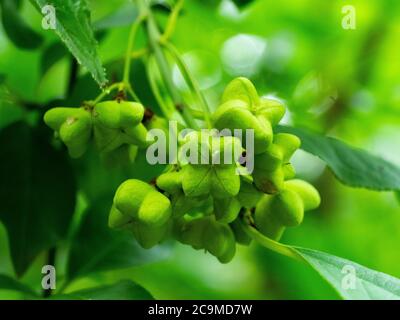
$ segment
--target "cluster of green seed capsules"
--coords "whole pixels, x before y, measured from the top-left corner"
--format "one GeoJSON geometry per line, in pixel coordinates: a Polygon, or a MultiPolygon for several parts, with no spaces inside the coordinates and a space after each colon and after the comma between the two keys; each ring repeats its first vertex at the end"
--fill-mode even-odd
{"type": "Polygon", "coordinates": [[[115,100],[101,102],[93,106],[88,104],[78,108],[68,108],[64,107],[54,108],[47,111],[44,117],[44,121],[49,127],[55,131],[57,137],[67,146],[69,153],[72,158],[79,158],[84,154],[93,142],[99,152],[103,154],[110,155],[117,153],[135,154],[138,148],[144,148],[149,144],[146,140],[147,130],[142,122],[144,115],[144,107],[139,103],[119,99],[115,100]]]}
{"type": "MultiPolygon", "coordinates": [[[[285,113],[283,104],[275,100],[260,97],[252,83],[247,78],[236,78],[225,88],[221,103],[212,116],[213,127],[219,132],[227,129],[232,133],[236,130],[253,130],[254,139],[252,146],[254,165],[252,172],[243,171],[243,164],[240,159],[248,156],[249,147],[245,139],[200,131],[194,131],[186,135],[179,143],[179,155],[177,163],[169,165],[161,175],[152,183],[131,179],[121,184],[115,194],[109,217],[110,228],[129,230],[142,247],[150,248],[172,237],[182,243],[211,253],[223,264],[233,260],[237,244],[248,245],[252,240],[242,227],[244,217],[265,236],[278,241],[287,227],[295,227],[302,223],[305,211],[317,208],[320,203],[319,192],[306,181],[295,179],[295,171],[290,162],[291,157],[300,146],[300,140],[294,135],[282,133],[274,134],[273,129],[281,120],[285,113]],[[206,161],[189,162],[184,156],[188,150],[206,150],[209,158],[229,154],[231,161],[220,159],[217,163],[206,161]]],[[[122,148],[145,148],[148,144],[146,137],[147,130],[143,123],[144,108],[138,103],[109,101],[98,104],[92,108],[58,108],[50,110],[45,116],[46,123],[57,132],[61,139],[67,146],[71,155],[77,157],[84,153],[89,142],[93,140],[101,151],[112,152],[122,148]]],[[[166,131],[164,118],[160,127],[166,131]]],[[[199,152],[200,158],[205,156],[199,152]]]]}

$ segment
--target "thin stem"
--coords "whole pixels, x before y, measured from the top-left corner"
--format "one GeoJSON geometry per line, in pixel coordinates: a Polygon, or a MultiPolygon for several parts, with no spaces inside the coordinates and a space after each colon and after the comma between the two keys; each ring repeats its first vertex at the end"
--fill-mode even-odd
{"type": "Polygon", "coordinates": [[[261,245],[275,252],[286,256],[301,262],[305,262],[304,258],[303,258],[294,250],[289,246],[282,244],[271,239],[261,234],[258,230],[253,227],[248,223],[242,219],[241,221],[241,225],[246,233],[257,242],[261,245]]]}
{"type": "Polygon", "coordinates": [[[190,112],[196,119],[203,120],[203,121],[205,120],[205,116],[203,112],[199,110],[194,110],[196,109],[189,108],[190,112]]]}
{"type": "MultiPolygon", "coordinates": [[[[170,67],[162,49],[159,42],[160,34],[154,18],[146,4],[145,0],[138,0],[139,4],[142,14],[146,14],[147,20],[147,33],[150,46],[156,60],[164,83],[170,95],[176,106],[182,107],[183,102],[179,92],[175,87],[172,80],[170,67]]],[[[198,129],[199,128],[194,118],[186,108],[182,108],[181,113],[182,116],[188,126],[194,129],[198,129]]]]}
{"type": "Polygon", "coordinates": [[[118,82],[111,85],[102,91],[102,93],[98,95],[95,99],[95,100],[87,102],[89,103],[89,104],[94,106],[95,105],[101,101],[104,97],[110,94],[113,90],[124,88],[124,83],[122,82],[118,82]]]}
{"type": "Polygon", "coordinates": [[[173,57],[187,84],[192,92],[197,98],[202,109],[203,109],[205,120],[207,124],[208,128],[212,128],[212,125],[210,117],[210,112],[208,104],[197,83],[189,71],[188,68],[175,47],[171,43],[165,42],[167,43],[163,43],[164,47],[168,50],[173,57]]]}
{"type": "Polygon", "coordinates": [[[149,57],[149,61],[148,61],[146,70],[148,79],[149,79],[149,83],[155,98],[160,107],[160,108],[164,115],[167,119],[170,119],[172,113],[171,110],[165,102],[158,87],[157,82],[153,68],[152,57],[149,57]]]}
{"type": "MultiPolygon", "coordinates": [[[[129,79],[131,62],[131,55],[133,50],[135,37],[136,37],[137,31],[140,25],[144,20],[146,15],[142,14],[136,20],[132,25],[130,31],[128,40],[128,44],[125,59],[124,70],[123,75],[123,79],[122,83],[126,85],[130,83],[129,79]]],[[[121,90],[125,89],[121,87],[121,90]]]]}
{"type": "Polygon", "coordinates": [[[131,59],[137,59],[142,57],[149,53],[149,49],[145,47],[146,48],[143,48],[136,50],[131,53],[131,59]]]}
{"type": "Polygon", "coordinates": [[[178,1],[174,7],[168,19],[167,25],[165,30],[163,34],[160,38],[160,42],[162,43],[166,43],[170,38],[175,30],[177,19],[181,10],[182,10],[184,4],[184,0],[178,0],[178,1]]]}

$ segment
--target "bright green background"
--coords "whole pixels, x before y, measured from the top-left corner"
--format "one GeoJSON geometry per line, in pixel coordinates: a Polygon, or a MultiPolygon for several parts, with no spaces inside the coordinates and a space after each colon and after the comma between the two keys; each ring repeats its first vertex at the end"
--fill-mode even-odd
{"type": "MultiPolygon", "coordinates": [[[[345,1],[289,0],[277,1],[259,0],[239,9],[230,1],[188,0],[172,40],[183,54],[212,105],[216,107],[221,91],[230,79],[239,75],[245,75],[253,80],[261,94],[270,94],[285,100],[290,111],[285,119],[286,124],[302,125],[339,138],[400,165],[400,2],[393,0],[345,1]],[[353,4],[356,9],[356,30],[344,30],[341,26],[342,14],[341,9],[344,4],[353,4]]],[[[239,247],[238,254],[229,265],[221,265],[211,255],[180,245],[175,245],[170,256],[161,262],[132,268],[94,274],[76,281],[68,290],[112,283],[119,279],[131,279],[144,286],[157,298],[172,299],[316,299],[337,298],[333,290],[308,267],[272,253],[253,244],[249,247],[239,247]]],[[[400,208],[395,196],[390,192],[376,192],[350,188],[340,185],[319,159],[298,151],[294,164],[300,176],[314,183],[321,192],[322,200],[321,208],[307,215],[301,227],[288,230],[281,242],[317,249],[337,255],[400,278],[400,208]]],[[[6,87],[23,99],[42,104],[64,95],[67,83],[70,61],[66,58],[62,59],[43,76],[40,71],[40,61],[46,46],[57,40],[55,35],[40,28],[40,17],[27,0],[22,9],[23,15],[30,25],[45,37],[45,44],[37,50],[26,51],[15,48],[0,28],[0,73],[7,76],[6,87]]],[[[98,158],[86,156],[73,162],[80,179],[80,199],[77,214],[97,195],[113,192],[120,173],[101,166],[98,158]],[[90,162],[96,164],[92,172],[83,171],[90,162]]],[[[121,58],[125,51],[128,28],[122,26],[109,31],[101,40],[99,49],[104,65],[121,58]]],[[[0,105],[0,127],[4,127],[22,117],[35,121],[35,112],[27,112],[21,107],[1,100],[0,105]]],[[[81,69],[81,79],[68,107],[98,94],[96,83],[81,69]]],[[[13,274],[5,229],[0,223],[0,273],[13,274]]],[[[110,14],[126,1],[105,1],[90,1],[94,21],[110,14]]],[[[147,105],[154,105],[145,85],[143,67],[135,62],[131,80],[147,105]]],[[[40,269],[46,259],[42,253],[21,280],[37,289],[40,288],[41,274],[40,269]]],[[[65,250],[60,250],[58,276],[62,278],[65,250]]],[[[109,72],[110,79],[115,77],[123,65],[115,62],[109,72]]],[[[0,298],[20,298],[18,294],[0,291],[0,298]]],[[[138,176],[138,169],[131,168],[128,176],[138,176]]],[[[178,74],[175,83],[184,90],[178,74]]],[[[155,173],[148,171],[143,174],[151,178],[155,173]]],[[[93,238],[97,234],[86,234],[93,238]]]]}

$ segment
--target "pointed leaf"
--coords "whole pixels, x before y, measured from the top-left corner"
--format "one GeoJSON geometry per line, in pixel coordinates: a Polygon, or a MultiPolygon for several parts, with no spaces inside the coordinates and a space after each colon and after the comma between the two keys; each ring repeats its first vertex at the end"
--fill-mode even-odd
{"type": "Polygon", "coordinates": [[[282,244],[271,239],[261,234],[260,232],[243,221],[240,222],[247,234],[257,241],[261,245],[271,250],[299,261],[305,262],[318,272],[320,276],[326,280],[338,293],[343,299],[384,300],[400,300],[400,279],[365,267],[354,262],[319,251],[282,244]]]}
{"type": "Polygon", "coordinates": [[[379,157],[370,154],[363,150],[355,148],[337,139],[320,135],[303,129],[284,126],[277,126],[277,132],[286,132],[291,133],[299,137],[302,142],[301,148],[306,151],[317,156],[326,162],[337,178],[344,184],[354,187],[361,187],[380,191],[387,190],[400,190],[400,168],[389,162],[379,157]]]}
{"type": "MultiPolygon", "coordinates": [[[[56,23],[56,27],[55,31],[71,52],[80,64],[87,68],[99,85],[103,87],[106,85],[107,81],[104,69],[100,60],[97,49],[97,42],[95,39],[92,28],[90,18],[90,12],[86,0],[52,0],[51,5],[55,7],[56,23]]],[[[42,8],[50,4],[47,0],[31,0],[35,4],[42,8]]]]}
{"type": "Polygon", "coordinates": [[[319,251],[304,248],[292,247],[327,281],[328,281],[343,298],[351,300],[400,300],[400,279],[394,277],[365,267],[354,262],[319,251]],[[355,278],[354,286],[349,278],[347,285],[345,277],[352,277],[353,275],[355,278]]]}

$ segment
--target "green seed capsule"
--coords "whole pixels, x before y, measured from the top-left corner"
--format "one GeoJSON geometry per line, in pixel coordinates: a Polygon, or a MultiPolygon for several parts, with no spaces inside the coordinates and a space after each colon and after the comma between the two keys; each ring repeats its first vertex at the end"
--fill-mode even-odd
{"type": "MultiPolygon", "coordinates": [[[[258,119],[248,108],[245,102],[238,100],[232,100],[221,105],[213,115],[212,118],[215,128],[219,130],[229,129],[233,135],[235,129],[241,129],[245,135],[245,130],[249,129],[254,130],[254,149],[256,154],[264,152],[272,142],[273,133],[271,124],[266,119],[258,119]]],[[[242,140],[246,143],[246,138],[242,140]]]]}
{"type": "Polygon", "coordinates": [[[289,179],[294,177],[295,173],[293,166],[288,162],[293,154],[300,146],[300,140],[296,136],[289,134],[278,134],[274,136],[274,143],[270,146],[266,152],[255,156],[255,166],[253,176],[254,182],[257,188],[263,192],[269,194],[273,194],[283,189],[284,185],[283,185],[285,177],[289,179]]]}
{"type": "Polygon", "coordinates": [[[141,123],[144,112],[143,106],[137,103],[124,101],[106,101],[100,103],[95,106],[92,113],[93,117],[94,131],[94,137],[97,148],[102,152],[109,152],[114,150],[125,144],[132,144],[144,147],[148,145],[146,140],[147,130],[141,123]]]}
{"type": "Polygon", "coordinates": [[[228,136],[223,136],[221,137],[211,137],[209,145],[210,149],[210,159],[212,156],[214,160],[219,160],[215,163],[220,163],[229,164],[236,163],[239,159],[243,151],[241,143],[239,138],[228,136]]]}
{"type": "Polygon", "coordinates": [[[317,190],[312,185],[305,181],[296,179],[294,180],[290,180],[285,182],[285,188],[295,192],[299,195],[303,202],[304,208],[306,211],[316,209],[320,205],[321,199],[319,194],[317,190]]]}
{"type": "Polygon", "coordinates": [[[250,80],[246,78],[242,77],[238,77],[230,82],[225,89],[222,98],[222,103],[233,100],[239,100],[244,101],[247,105],[252,106],[256,106],[260,104],[260,99],[256,89],[250,80]]]}
{"type": "Polygon", "coordinates": [[[280,102],[276,100],[264,98],[261,98],[260,105],[260,106],[257,110],[257,115],[261,115],[267,119],[271,124],[273,126],[277,125],[281,120],[283,117],[285,113],[285,109],[284,105],[280,102]]]}
{"type": "Polygon", "coordinates": [[[242,179],[239,194],[237,195],[237,199],[238,199],[242,207],[249,209],[250,209],[256,206],[262,195],[262,193],[258,190],[250,183],[243,180],[242,179]]]}
{"type": "Polygon", "coordinates": [[[78,112],[79,108],[68,108],[60,107],[58,108],[54,108],[47,111],[44,116],[44,121],[51,129],[55,131],[59,131],[61,126],[68,118],[72,118],[76,116],[78,112]]]}
{"type": "Polygon", "coordinates": [[[188,221],[184,223],[181,227],[179,241],[185,244],[190,245],[197,250],[205,248],[204,241],[203,242],[204,237],[204,233],[206,228],[210,223],[210,219],[207,217],[202,217],[204,218],[199,218],[188,221]]]}
{"type": "Polygon", "coordinates": [[[101,152],[106,152],[104,153],[110,152],[120,147],[124,142],[122,138],[121,133],[118,129],[112,129],[100,125],[94,120],[94,130],[93,128],[94,139],[97,149],[101,152]]]}
{"type": "Polygon", "coordinates": [[[134,144],[141,148],[145,148],[149,146],[150,142],[146,140],[148,131],[144,125],[140,123],[140,124],[137,125],[133,127],[128,127],[124,128],[123,133],[123,142],[126,143],[130,144],[134,144]]]}
{"type": "Polygon", "coordinates": [[[232,231],[228,225],[221,223],[216,221],[210,220],[210,223],[206,227],[203,236],[203,240],[205,249],[218,258],[221,263],[227,263],[232,260],[234,256],[236,248],[234,235],[232,231]]]}
{"type": "Polygon", "coordinates": [[[303,220],[304,214],[304,206],[302,200],[299,195],[295,192],[290,190],[283,190],[275,196],[271,201],[271,209],[276,213],[279,218],[279,221],[286,226],[296,226],[300,225],[303,220]]]}
{"type": "Polygon", "coordinates": [[[134,222],[131,227],[132,232],[135,238],[142,247],[146,249],[150,249],[161,242],[167,237],[170,230],[170,225],[169,223],[156,227],[152,226],[152,227],[142,223],[138,222],[134,222]]]}
{"type": "Polygon", "coordinates": [[[222,223],[229,223],[235,220],[237,217],[241,209],[241,206],[240,201],[233,197],[231,198],[226,198],[222,199],[214,200],[214,213],[217,221],[221,222],[222,223]]]}
{"type": "Polygon", "coordinates": [[[46,112],[44,119],[45,123],[54,130],[59,133],[60,138],[67,147],[71,157],[76,158],[80,157],[86,152],[91,136],[91,131],[92,125],[91,116],[89,112],[82,108],[55,108],[46,112]]]}
{"type": "Polygon", "coordinates": [[[171,205],[169,199],[157,191],[149,185],[139,180],[132,179],[124,182],[117,190],[114,200],[114,205],[121,213],[129,216],[145,225],[157,227],[166,223],[171,215],[171,205]]]}
{"type": "Polygon", "coordinates": [[[113,229],[122,229],[129,228],[133,221],[132,217],[123,214],[113,205],[110,211],[108,223],[109,227],[113,229]]]}
{"type": "Polygon", "coordinates": [[[137,218],[137,213],[144,199],[148,193],[152,191],[151,186],[144,182],[139,180],[134,179],[130,179],[122,183],[117,190],[113,201],[115,205],[120,211],[129,215],[134,218],[137,218]]]}
{"type": "Polygon", "coordinates": [[[162,194],[154,190],[148,193],[143,201],[137,214],[138,220],[143,224],[151,226],[160,226],[165,224],[169,219],[171,215],[171,204],[169,199],[162,194]]]}
{"type": "Polygon", "coordinates": [[[284,180],[284,175],[282,170],[278,169],[277,171],[270,173],[261,174],[257,177],[254,180],[255,184],[259,189],[260,190],[267,194],[274,194],[278,192],[283,188],[284,180]]]}
{"type": "Polygon", "coordinates": [[[290,161],[290,159],[294,153],[299,148],[301,144],[301,140],[296,136],[291,134],[281,133],[277,133],[279,134],[274,135],[274,144],[275,144],[280,147],[283,157],[282,159],[284,163],[286,163],[290,161]]]}
{"type": "Polygon", "coordinates": [[[97,123],[105,127],[112,129],[128,128],[133,127],[137,125],[142,121],[144,113],[144,109],[142,105],[138,103],[125,101],[121,101],[119,102],[114,100],[112,101],[107,101],[99,103],[94,107],[93,111],[93,115],[97,123]]]}
{"type": "MultiPolygon", "coordinates": [[[[258,172],[273,172],[280,168],[283,164],[282,159],[283,157],[282,152],[280,147],[274,144],[269,147],[267,151],[261,154],[256,155],[254,160],[255,162],[255,170],[258,172]]],[[[255,172],[254,177],[258,174],[255,172]]]]}
{"type": "Polygon", "coordinates": [[[59,133],[61,139],[65,144],[68,148],[70,156],[73,158],[77,158],[83,155],[87,150],[91,135],[91,129],[92,125],[91,123],[90,114],[82,109],[78,109],[76,113],[72,116],[67,118],[65,122],[61,125],[59,133]]]}
{"type": "Polygon", "coordinates": [[[125,128],[129,128],[137,125],[141,123],[142,120],[144,115],[144,108],[140,103],[134,102],[124,101],[120,101],[119,103],[120,115],[120,127],[125,128]]]}
{"type": "Polygon", "coordinates": [[[294,168],[292,164],[291,163],[287,163],[282,166],[282,168],[284,175],[285,180],[288,179],[293,179],[295,177],[296,173],[294,168]]]}
{"type": "Polygon", "coordinates": [[[282,169],[283,168],[279,168],[274,171],[270,172],[271,171],[261,171],[255,170],[254,175],[254,183],[258,189],[267,194],[274,194],[278,192],[283,189],[284,183],[284,173],[282,169]]]}
{"type": "Polygon", "coordinates": [[[201,204],[201,200],[200,202],[197,198],[191,198],[185,197],[184,193],[181,191],[172,195],[171,199],[171,203],[172,207],[173,217],[176,218],[184,216],[185,214],[189,214],[190,211],[201,204]]]}
{"type": "Polygon", "coordinates": [[[255,223],[260,232],[266,236],[274,240],[278,241],[281,237],[285,229],[285,227],[279,219],[278,215],[271,208],[271,200],[275,196],[265,195],[256,206],[255,215],[255,223]]]}
{"type": "Polygon", "coordinates": [[[236,220],[229,224],[229,225],[231,229],[234,234],[235,239],[237,243],[244,245],[250,245],[251,241],[252,243],[252,238],[244,231],[238,218],[236,220]]]}
{"type": "Polygon", "coordinates": [[[183,176],[181,171],[178,172],[176,171],[172,172],[168,172],[163,174],[158,177],[156,183],[159,188],[169,193],[170,194],[174,194],[182,191],[182,182],[183,176]]]}
{"type": "Polygon", "coordinates": [[[257,205],[255,215],[256,225],[263,234],[276,240],[279,240],[286,226],[287,227],[291,227],[298,226],[302,222],[304,215],[304,208],[302,200],[294,191],[284,189],[279,193],[271,196],[267,195],[263,197],[257,205]]]}
{"type": "Polygon", "coordinates": [[[227,241],[226,246],[226,248],[223,254],[217,257],[220,262],[224,264],[228,263],[234,258],[236,251],[236,244],[234,236],[233,237],[229,236],[226,240],[227,241]]]}

